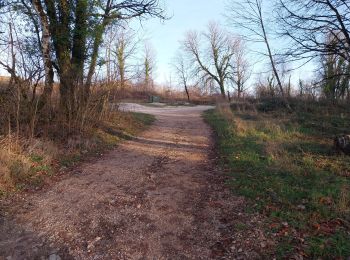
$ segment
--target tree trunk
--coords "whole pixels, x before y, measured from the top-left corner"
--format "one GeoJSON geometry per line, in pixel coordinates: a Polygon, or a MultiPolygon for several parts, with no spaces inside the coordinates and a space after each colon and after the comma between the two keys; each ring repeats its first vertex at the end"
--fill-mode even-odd
{"type": "Polygon", "coordinates": [[[125,76],[125,70],[124,61],[121,61],[121,63],[119,65],[120,82],[121,89],[124,90],[125,88],[126,83],[125,76]]]}
{"type": "Polygon", "coordinates": [[[71,16],[69,3],[66,1],[60,1],[61,5],[56,5],[54,0],[44,0],[46,5],[46,10],[49,23],[49,28],[52,39],[57,61],[58,70],[58,74],[60,81],[60,112],[64,117],[70,126],[75,112],[75,96],[74,73],[71,61],[71,33],[70,22],[71,16]],[[61,14],[57,17],[57,13],[61,14]]]}
{"type": "Polygon", "coordinates": [[[63,61],[61,56],[61,63],[60,68],[62,68],[60,72],[60,112],[64,115],[67,120],[69,125],[71,125],[72,121],[73,121],[76,110],[76,97],[74,79],[72,78],[71,69],[71,64],[68,56],[65,61],[66,62],[63,61]]]}
{"type": "Polygon", "coordinates": [[[190,97],[187,85],[185,83],[185,89],[188,101],[189,103],[190,101],[190,97]]]}
{"type": "Polygon", "coordinates": [[[224,99],[226,99],[226,95],[225,91],[224,82],[220,81],[219,84],[221,94],[224,99]]]}
{"type": "Polygon", "coordinates": [[[83,92],[82,97],[85,103],[87,101],[90,95],[90,88],[92,83],[92,79],[93,75],[94,75],[98,57],[99,48],[102,41],[102,36],[103,34],[102,29],[98,29],[96,33],[95,39],[94,41],[92,54],[91,59],[91,61],[88,73],[86,82],[84,88],[83,92]]]}
{"type": "Polygon", "coordinates": [[[87,19],[88,5],[86,0],[77,0],[75,14],[75,25],[73,33],[72,53],[71,64],[72,69],[71,74],[71,80],[74,86],[74,89],[70,89],[70,95],[73,95],[74,99],[70,101],[74,102],[73,111],[74,114],[76,112],[81,113],[85,106],[84,91],[84,66],[86,58],[86,53],[87,29],[87,19]]]}
{"type": "Polygon", "coordinates": [[[281,92],[282,97],[283,101],[285,104],[286,108],[290,111],[292,110],[286,97],[284,92],[282,83],[279,76],[277,69],[275,65],[275,61],[274,61],[271,49],[267,36],[263,19],[261,7],[259,9],[259,13],[260,23],[263,35],[265,45],[266,45],[268,52],[268,54],[272,69],[277,81],[277,83],[281,92]]]}
{"type": "Polygon", "coordinates": [[[44,109],[47,118],[51,109],[51,99],[53,87],[54,79],[54,73],[52,61],[51,62],[50,44],[51,36],[50,38],[49,24],[40,1],[38,0],[34,0],[33,5],[39,17],[41,24],[42,30],[41,49],[43,57],[44,68],[45,72],[45,83],[43,92],[41,98],[40,103],[40,107],[44,109]]]}
{"type": "Polygon", "coordinates": [[[102,42],[103,34],[107,25],[109,24],[110,20],[108,17],[110,10],[110,8],[111,0],[107,0],[106,7],[103,20],[102,22],[95,31],[95,36],[93,45],[93,49],[91,57],[91,60],[87,77],[82,96],[85,103],[87,101],[90,95],[90,89],[92,82],[92,78],[95,72],[95,68],[97,63],[99,48],[102,42]]]}

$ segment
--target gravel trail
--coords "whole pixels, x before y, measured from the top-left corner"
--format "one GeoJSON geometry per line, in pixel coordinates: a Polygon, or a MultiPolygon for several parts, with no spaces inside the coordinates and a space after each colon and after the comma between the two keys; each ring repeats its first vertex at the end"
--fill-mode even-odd
{"type": "Polygon", "coordinates": [[[244,213],[245,202],[242,198],[233,196],[224,183],[226,176],[217,169],[213,155],[213,146],[212,133],[201,117],[202,112],[210,107],[201,106],[191,107],[149,107],[133,104],[123,104],[120,109],[149,113],[156,116],[156,122],[138,137],[132,140],[122,142],[117,148],[93,162],[84,163],[71,174],[48,189],[29,195],[22,201],[0,212],[0,259],[156,259],[260,259],[273,243],[264,236],[261,216],[244,213]]]}

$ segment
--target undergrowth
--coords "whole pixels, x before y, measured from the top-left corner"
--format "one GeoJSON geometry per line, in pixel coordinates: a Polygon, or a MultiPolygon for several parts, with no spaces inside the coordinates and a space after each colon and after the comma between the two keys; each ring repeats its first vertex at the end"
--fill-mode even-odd
{"type": "Polygon", "coordinates": [[[4,137],[0,138],[0,196],[9,195],[16,191],[32,189],[37,189],[44,185],[46,180],[58,172],[74,165],[89,156],[99,155],[105,151],[116,146],[120,140],[129,139],[143,130],[154,121],[154,116],[140,113],[131,113],[113,112],[107,119],[101,122],[98,126],[90,127],[86,131],[72,135],[65,139],[55,138],[48,139],[38,138],[30,140],[27,138],[4,137]]]}
{"type": "Polygon", "coordinates": [[[347,259],[350,254],[350,158],[343,155],[336,154],[332,149],[332,137],[350,128],[350,114],[343,111],[331,114],[318,111],[300,111],[290,114],[278,110],[267,113],[252,111],[248,112],[232,111],[223,105],[218,108],[205,113],[205,118],[215,131],[218,139],[218,148],[221,158],[222,167],[227,168],[231,176],[229,184],[234,193],[245,196],[251,202],[248,210],[258,211],[268,216],[270,231],[274,232],[279,242],[276,252],[280,258],[291,258],[297,255],[313,259],[347,259]]]}

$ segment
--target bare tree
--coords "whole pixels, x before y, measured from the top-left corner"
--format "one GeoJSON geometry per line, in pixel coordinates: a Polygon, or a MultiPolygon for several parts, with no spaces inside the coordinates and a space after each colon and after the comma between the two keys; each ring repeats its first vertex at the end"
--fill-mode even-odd
{"type": "Polygon", "coordinates": [[[234,63],[234,65],[235,71],[234,69],[233,79],[236,90],[237,91],[238,99],[240,99],[242,94],[246,89],[246,84],[249,79],[251,75],[251,73],[246,55],[246,47],[244,42],[242,38],[237,38],[237,40],[235,46],[235,54],[233,59],[234,63]]]}
{"type": "Polygon", "coordinates": [[[139,41],[136,36],[132,31],[120,30],[117,35],[116,45],[113,53],[115,57],[118,79],[120,83],[121,89],[124,89],[127,81],[131,75],[127,75],[131,73],[131,68],[134,67],[130,62],[136,52],[139,41]]]}
{"type": "Polygon", "coordinates": [[[282,97],[284,101],[286,107],[291,110],[283,88],[282,82],[276,65],[276,59],[271,47],[268,35],[268,32],[265,18],[263,8],[264,0],[231,0],[229,6],[229,15],[228,17],[233,26],[242,30],[246,30],[247,34],[243,35],[247,38],[252,41],[259,42],[264,44],[266,48],[266,54],[269,60],[274,77],[275,78],[282,97]]]}
{"type": "Polygon", "coordinates": [[[43,76],[43,71],[41,54],[38,48],[37,38],[35,36],[22,34],[22,25],[26,27],[26,21],[21,17],[20,23],[15,13],[9,8],[6,14],[7,19],[7,23],[1,25],[1,29],[6,33],[2,34],[0,38],[1,45],[0,50],[2,54],[0,57],[0,66],[10,75],[10,79],[7,84],[4,90],[5,96],[0,97],[2,101],[6,100],[6,107],[2,107],[2,116],[5,116],[0,121],[1,126],[4,120],[8,120],[8,129],[9,137],[11,134],[11,127],[15,125],[17,139],[21,131],[25,129],[28,134],[33,137],[35,125],[37,119],[36,115],[38,110],[38,99],[37,91],[39,83],[43,76]],[[22,121],[26,124],[21,125],[22,121]],[[26,120],[22,120],[24,117],[26,120]]]}
{"type": "Polygon", "coordinates": [[[154,85],[153,77],[156,69],[156,55],[155,51],[150,43],[146,41],[144,47],[144,51],[142,59],[142,66],[141,73],[142,73],[141,77],[143,81],[144,87],[146,91],[153,89],[154,85]]]}
{"type": "Polygon", "coordinates": [[[42,55],[43,64],[45,75],[45,81],[44,88],[43,92],[41,96],[40,108],[38,109],[45,108],[46,117],[48,117],[48,114],[51,109],[51,97],[53,88],[54,78],[54,71],[51,50],[51,41],[49,29],[49,23],[42,5],[39,0],[34,0],[30,3],[25,0],[21,0],[21,4],[17,7],[22,8],[23,13],[28,17],[34,28],[34,34],[36,38],[37,43],[40,47],[41,57],[42,55]]]}
{"type": "Polygon", "coordinates": [[[188,55],[192,58],[193,63],[197,65],[196,69],[198,73],[202,73],[204,78],[209,81],[213,80],[219,86],[222,97],[226,98],[225,84],[232,81],[234,70],[232,62],[235,51],[235,41],[229,34],[219,27],[219,25],[215,23],[210,23],[207,32],[199,33],[194,31],[187,33],[186,38],[183,42],[183,46],[188,55]],[[201,46],[201,40],[205,38],[206,46],[201,46]]]}
{"type": "Polygon", "coordinates": [[[188,101],[190,101],[189,87],[189,83],[192,77],[193,77],[190,66],[189,65],[188,60],[185,59],[183,53],[179,51],[176,55],[176,56],[172,65],[173,65],[176,74],[180,84],[182,84],[185,90],[188,101]]]}
{"type": "Polygon", "coordinates": [[[116,80],[121,89],[125,89],[128,80],[129,80],[134,76],[135,72],[135,68],[136,64],[133,64],[133,60],[135,63],[136,57],[135,57],[140,41],[135,33],[129,28],[122,27],[117,25],[118,26],[111,26],[108,30],[105,44],[106,52],[106,57],[107,81],[116,80]]]}

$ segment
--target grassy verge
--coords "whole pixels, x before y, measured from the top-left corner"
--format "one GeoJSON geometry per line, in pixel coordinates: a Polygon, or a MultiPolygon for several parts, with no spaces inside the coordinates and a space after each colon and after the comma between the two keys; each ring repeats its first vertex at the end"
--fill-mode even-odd
{"type": "Polygon", "coordinates": [[[0,140],[0,197],[11,194],[18,191],[25,190],[37,189],[45,185],[45,181],[60,171],[73,166],[83,160],[101,154],[107,150],[113,148],[122,140],[131,138],[139,133],[153,123],[155,119],[154,116],[140,113],[127,113],[115,112],[97,126],[89,128],[84,132],[71,136],[65,140],[52,138],[51,140],[36,139],[29,141],[25,139],[17,141],[12,140],[8,138],[0,140]]]}
{"type": "Polygon", "coordinates": [[[270,231],[274,232],[279,242],[276,252],[280,258],[289,258],[297,255],[315,259],[347,259],[350,255],[350,157],[336,155],[332,150],[332,135],[343,129],[350,129],[350,115],[342,113],[328,115],[324,113],[303,112],[292,114],[285,114],[279,111],[269,113],[233,112],[227,108],[209,111],[205,113],[205,118],[215,131],[218,138],[218,151],[221,157],[222,167],[229,169],[231,178],[229,183],[234,193],[247,197],[251,203],[246,209],[257,211],[267,215],[269,220],[270,231]]]}

